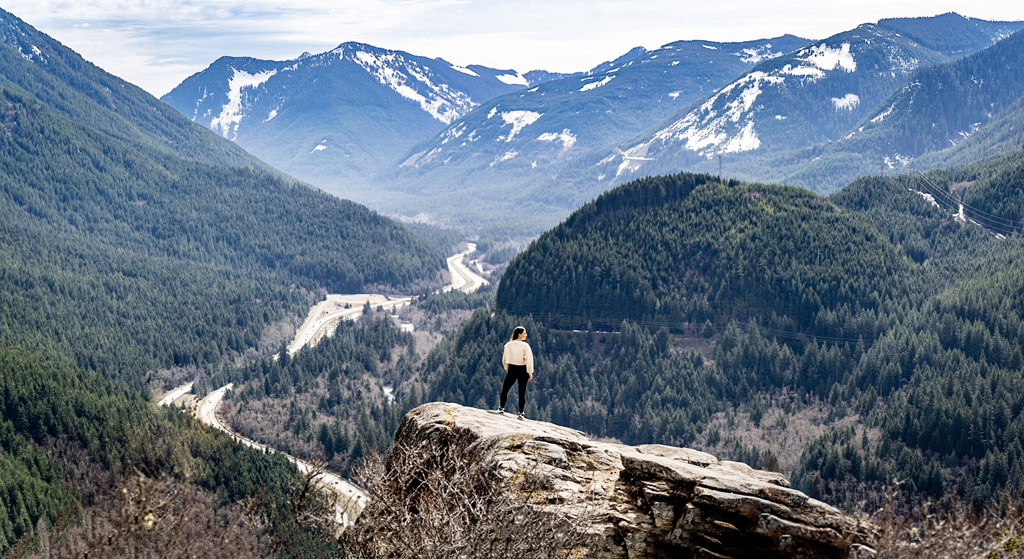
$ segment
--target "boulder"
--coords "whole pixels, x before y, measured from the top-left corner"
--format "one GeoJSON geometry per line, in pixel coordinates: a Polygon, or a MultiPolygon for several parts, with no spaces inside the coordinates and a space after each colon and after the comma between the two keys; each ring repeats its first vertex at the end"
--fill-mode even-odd
{"type": "Polygon", "coordinates": [[[467,460],[482,460],[498,475],[513,484],[529,478],[533,495],[541,488],[541,498],[530,500],[540,509],[572,517],[593,536],[587,555],[594,558],[844,558],[857,559],[873,557],[874,528],[792,488],[781,474],[756,470],[745,464],[721,460],[701,451],[654,444],[635,446],[593,440],[580,431],[545,422],[528,420],[448,403],[428,403],[408,412],[396,435],[396,447],[417,447],[419,452],[443,451],[467,460]]]}

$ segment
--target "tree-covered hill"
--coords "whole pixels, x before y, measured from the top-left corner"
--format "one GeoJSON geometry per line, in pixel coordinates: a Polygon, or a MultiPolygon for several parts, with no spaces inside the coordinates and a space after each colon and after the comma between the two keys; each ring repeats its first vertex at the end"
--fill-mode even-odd
{"type": "Polygon", "coordinates": [[[50,529],[70,519],[81,519],[82,512],[109,498],[109,485],[138,471],[153,476],[169,472],[220,494],[221,500],[231,502],[263,493],[268,501],[283,504],[299,476],[283,456],[256,453],[207,428],[176,410],[157,410],[144,395],[89,372],[33,354],[0,342],[0,457],[0,555],[6,556],[16,541],[31,536],[38,526],[50,529]]]}
{"type": "Polygon", "coordinates": [[[762,317],[768,326],[799,332],[812,330],[831,313],[877,313],[901,293],[914,264],[865,221],[832,205],[828,200],[800,189],[719,181],[709,176],[686,174],[638,180],[606,193],[539,238],[509,266],[497,292],[497,307],[511,313],[548,317],[553,327],[578,328],[587,324],[610,329],[626,319],[675,327],[712,321],[721,324],[733,318],[762,317]]]}
{"type": "Polygon", "coordinates": [[[610,191],[540,238],[511,264],[500,284],[496,312],[476,314],[455,337],[438,347],[428,360],[429,398],[493,407],[500,381],[500,347],[516,324],[526,325],[539,362],[530,390],[527,414],[628,442],[691,445],[790,474],[797,486],[838,505],[876,504],[895,478],[909,500],[958,497],[979,504],[1024,495],[1021,446],[1024,404],[1017,389],[1024,360],[1024,308],[1017,295],[1024,287],[1021,241],[1016,237],[1000,238],[975,223],[955,220],[960,191],[967,202],[977,187],[976,208],[1020,222],[1015,203],[1021,189],[1018,152],[987,164],[919,176],[865,177],[828,199],[785,187],[719,181],[709,176],[681,175],[643,179],[610,191]]]}

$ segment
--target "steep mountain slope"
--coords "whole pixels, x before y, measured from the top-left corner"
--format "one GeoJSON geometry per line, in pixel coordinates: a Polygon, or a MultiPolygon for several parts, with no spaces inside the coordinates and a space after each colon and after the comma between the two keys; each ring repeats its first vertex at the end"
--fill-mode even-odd
{"type": "MultiPolygon", "coordinates": [[[[862,174],[905,167],[920,156],[934,152],[943,152],[930,158],[933,167],[953,162],[968,163],[959,157],[969,146],[975,160],[991,157],[1007,150],[999,147],[1020,142],[1007,142],[1006,129],[1015,126],[1019,129],[1013,137],[1019,141],[1021,119],[1015,111],[1024,96],[1024,34],[1019,32],[988,48],[965,58],[916,72],[904,86],[882,103],[841,140],[806,150],[786,159],[791,168],[782,176],[788,182],[818,189],[836,188],[862,174]],[[958,150],[959,144],[975,135],[980,136],[958,150]]],[[[929,166],[913,165],[920,169],[929,166]]]]}
{"type": "Polygon", "coordinates": [[[398,182],[417,197],[406,206],[392,209],[423,208],[450,216],[452,211],[429,199],[436,196],[448,201],[450,191],[464,189],[465,196],[485,195],[480,185],[542,185],[547,200],[531,200],[567,208],[578,204],[594,193],[582,196],[561,184],[556,187],[552,176],[563,168],[631,137],[708,94],[762,60],[774,58],[807,44],[806,40],[791,36],[737,43],[702,41],[678,41],[649,52],[639,47],[584,74],[553,81],[493,99],[457,121],[402,162],[395,174],[385,174],[382,183],[398,182]]]}
{"type": "MultiPolygon", "coordinates": [[[[0,240],[0,494],[0,556],[39,527],[60,531],[102,511],[101,500],[116,516],[118,499],[135,499],[129,488],[118,492],[126,477],[175,475],[197,484],[217,507],[264,494],[271,509],[282,505],[299,476],[286,459],[250,451],[171,410],[158,410],[150,403],[149,380],[179,366],[177,375],[202,375],[247,353],[278,349],[267,327],[303,313],[321,290],[415,289],[439,284],[444,254],[399,225],[372,212],[280,176],[235,145],[192,122],[135,87],[109,75],[9,13],[0,11],[0,240]]],[[[137,527],[120,516],[91,522],[92,535],[102,539],[113,521],[117,539],[137,527]]],[[[75,539],[52,538],[55,544],[75,546],[75,539]]],[[[159,522],[164,510],[153,510],[148,523],[159,522]]],[[[239,514],[225,505],[220,514],[239,514]]]]}
{"type": "MultiPolygon", "coordinates": [[[[105,72],[84,60],[77,54],[8,13],[0,9],[0,41],[6,48],[0,49],[5,79],[29,92],[54,113],[101,132],[115,139],[128,142],[155,155],[173,154],[177,158],[212,164],[270,169],[242,149],[203,131],[139,88],[105,72]]],[[[9,136],[15,124],[9,117],[5,125],[9,136]]]]}
{"type": "Polygon", "coordinates": [[[170,110],[154,111],[161,103],[100,70],[7,13],[3,29],[6,37],[30,37],[34,59],[6,43],[0,50],[6,70],[0,81],[3,116],[0,208],[5,282],[0,283],[0,337],[73,359],[91,369],[101,362],[110,375],[187,362],[214,361],[227,351],[239,351],[259,338],[261,328],[285,311],[304,312],[305,296],[293,288],[355,291],[374,286],[408,289],[439,280],[444,256],[400,226],[365,209],[257,169],[239,170],[236,166],[262,167],[254,158],[170,110]],[[93,101],[92,94],[108,90],[133,92],[110,101],[113,110],[93,101]],[[181,149],[163,140],[176,132],[188,149],[181,149]],[[212,161],[230,163],[232,167],[212,165],[212,161]]]}
{"type": "MultiPolygon", "coordinates": [[[[187,79],[161,99],[188,117],[246,148],[250,152],[290,174],[325,187],[353,181],[358,182],[385,162],[389,162],[490,98],[529,86],[527,78],[511,70],[500,70],[474,65],[462,68],[440,59],[430,59],[350,41],[329,51],[285,61],[224,57],[187,79]]],[[[534,77],[539,80],[549,76],[538,73],[534,77]]]]}
{"type": "Polygon", "coordinates": [[[906,170],[940,168],[945,165],[960,166],[967,165],[1011,152],[1024,144],[1024,97],[1013,103],[1003,111],[995,116],[986,124],[967,137],[960,140],[955,145],[942,150],[924,153],[910,162],[906,170]]]}
{"type": "Polygon", "coordinates": [[[942,16],[909,20],[885,20],[833,36],[789,55],[765,62],[703,102],[630,146],[600,169],[598,173],[623,179],[642,174],[685,168],[701,168],[701,163],[722,155],[730,156],[730,174],[747,177],[756,176],[766,165],[762,158],[841,138],[885,99],[903,85],[914,71],[987,46],[1021,28],[1024,23],[986,22],[949,14],[942,16]],[[920,42],[911,37],[932,39],[920,42]]]}

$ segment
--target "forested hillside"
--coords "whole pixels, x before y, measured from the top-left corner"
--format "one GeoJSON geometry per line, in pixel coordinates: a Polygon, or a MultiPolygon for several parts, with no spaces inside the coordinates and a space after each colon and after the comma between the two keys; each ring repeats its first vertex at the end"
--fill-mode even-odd
{"type": "Polygon", "coordinates": [[[92,515],[93,504],[118,502],[111,492],[137,470],[155,479],[168,474],[208,490],[214,503],[224,504],[263,493],[270,503],[282,504],[297,476],[285,459],[258,456],[206,431],[177,411],[157,412],[149,402],[148,376],[159,370],[184,365],[197,375],[256,350],[273,351],[277,347],[260,347],[268,326],[305,314],[311,301],[323,291],[416,291],[441,284],[443,249],[363,207],[334,198],[264,169],[264,165],[174,112],[140,90],[100,70],[8,13],[0,13],[0,56],[5,69],[0,79],[0,411],[0,552],[37,527],[61,529],[60,522],[92,515]],[[87,469],[90,479],[78,479],[79,467],[87,469]]]}
{"type": "MultiPolygon", "coordinates": [[[[198,484],[201,488],[219,493],[222,502],[232,502],[262,493],[268,503],[284,506],[298,475],[283,456],[255,453],[204,427],[176,410],[156,410],[145,395],[122,387],[95,374],[0,343],[0,458],[0,555],[6,555],[16,541],[31,534],[39,525],[49,528],[73,523],[86,510],[116,498],[108,493],[110,485],[139,471],[151,476],[170,473],[198,484]]],[[[94,527],[100,534],[109,528],[102,525],[94,527]]]]}
{"type": "Polygon", "coordinates": [[[630,183],[598,198],[541,238],[511,263],[497,292],[497,306],[511,313],[537,315],[553,326],[572,329],[588,324],[605,329],[616,327],[623,319],[665,325],[721,323],[734,318],[763,317],[768,326],[799,332],[813,330],[825,314],[838,312],[856,315],[881,312],[907,282],[911,262],[862,219],[840,210],[826,200],[802,189],[720,182],[707,175],[676,175],[630,183]]]}
{"type": "MultiPolygon", "coordinates": [[[[373,288],[411,290],[439,282],[444,255],[400,226],[363,208],[256,169],[227,168],[200,162],[217,158],[197,148],[210,144],[232,155],[231,164],[259,164],[168,109],[156,129],[145,106],[136,107],[147,118],[129,121],[131,128],[109,123],[133,114],[129,98],[116,111],[96,109],[94,118],[86,101],[71,103],[85,89],[102,87],[89,80],[98,70],[77,59],[89,72],[78,73],[77,81],[55,85],[66,105],[54,108],[46,100],[53,88],[44,87],[45,95],[37,98],[35,88],[53,78],[53,65],[26,58],[6,47],[0,48],[11,71],[0,77],[0,98],[5,116],[0,148],[3,154],[0,234],[5,239],[0,294],[0,336],[18,343],[75,358],[80,365],[111,374],[214,360],[254,344],[267,322],[280,319],[285,311],[303,314],[311,294],[321,288],[342,292],[373,288]],[[204,141],[178,156],[171,146],[153,146],[151,140],[176,127],[204,141]],[[141,139],[107,132],[106,127],[140,130],[141,139]]],[[[43,55],[77,57],[51,41],[37,45],[43,55]]]]}
{"type": "Polygon", "coordinates": [[[789,182],[824,192],[836,189],[865,173],[907,169],[927,169],[984,160],[1004,153],[1021,144],[1019,106],[1024,95],[1024,33],[1018,32],[984,50],[958,60],[923,69],[915,73],[905,85],[871,112],[841,140],[813,147],[779,159],[780,177],[789,182]]]}
{"type": "Polygon", "coordinates": [[[957,223],[948,204],[965,185],[1000,199],[1005,219],[1021,221],[1012,202],[1020,193],[1019,152],[991,164],[921,176],[862,179],[829,199],[785,187],[719,181],[710,176],[680,175],[639,180],[609,192],[536,241],[510,265],[499,287],[496,313],[477,313],[459,334],[432,353],[426,369],[434,373],[428,398],[493,407],[500,378],[500,347],[516,324],[526,325],[538,360],[538,372],[530,389],[528,415],[626,441],[692,445],[791,475],[798,487],[836,504],[875,503],[894,479],[900,479],[907,500],[959,497],[979,504],[1022,495],[1021,444],[1024,403],[1019,393],[1024,308],[1013,294],[1024,288],[1020,240],[996,238],[974,223],[957,223]],[[944,204],[937,208],[925,196],[931,189],[944,204]]]}

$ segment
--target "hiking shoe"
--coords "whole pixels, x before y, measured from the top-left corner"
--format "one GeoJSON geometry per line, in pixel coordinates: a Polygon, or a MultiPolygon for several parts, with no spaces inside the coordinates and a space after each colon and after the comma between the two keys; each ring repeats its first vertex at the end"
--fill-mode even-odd
{"type": "Polygon", "coordinates": [[[523,413],[521,411],[518,415],[518,419],[521,420],[525,420],[525,417],[523,413]]]}
{"type": "Polygon", "coordinates": [[[498,408],[493,412],[500,415],[504,415],[504,409],[502,408],[498,408]]]}

